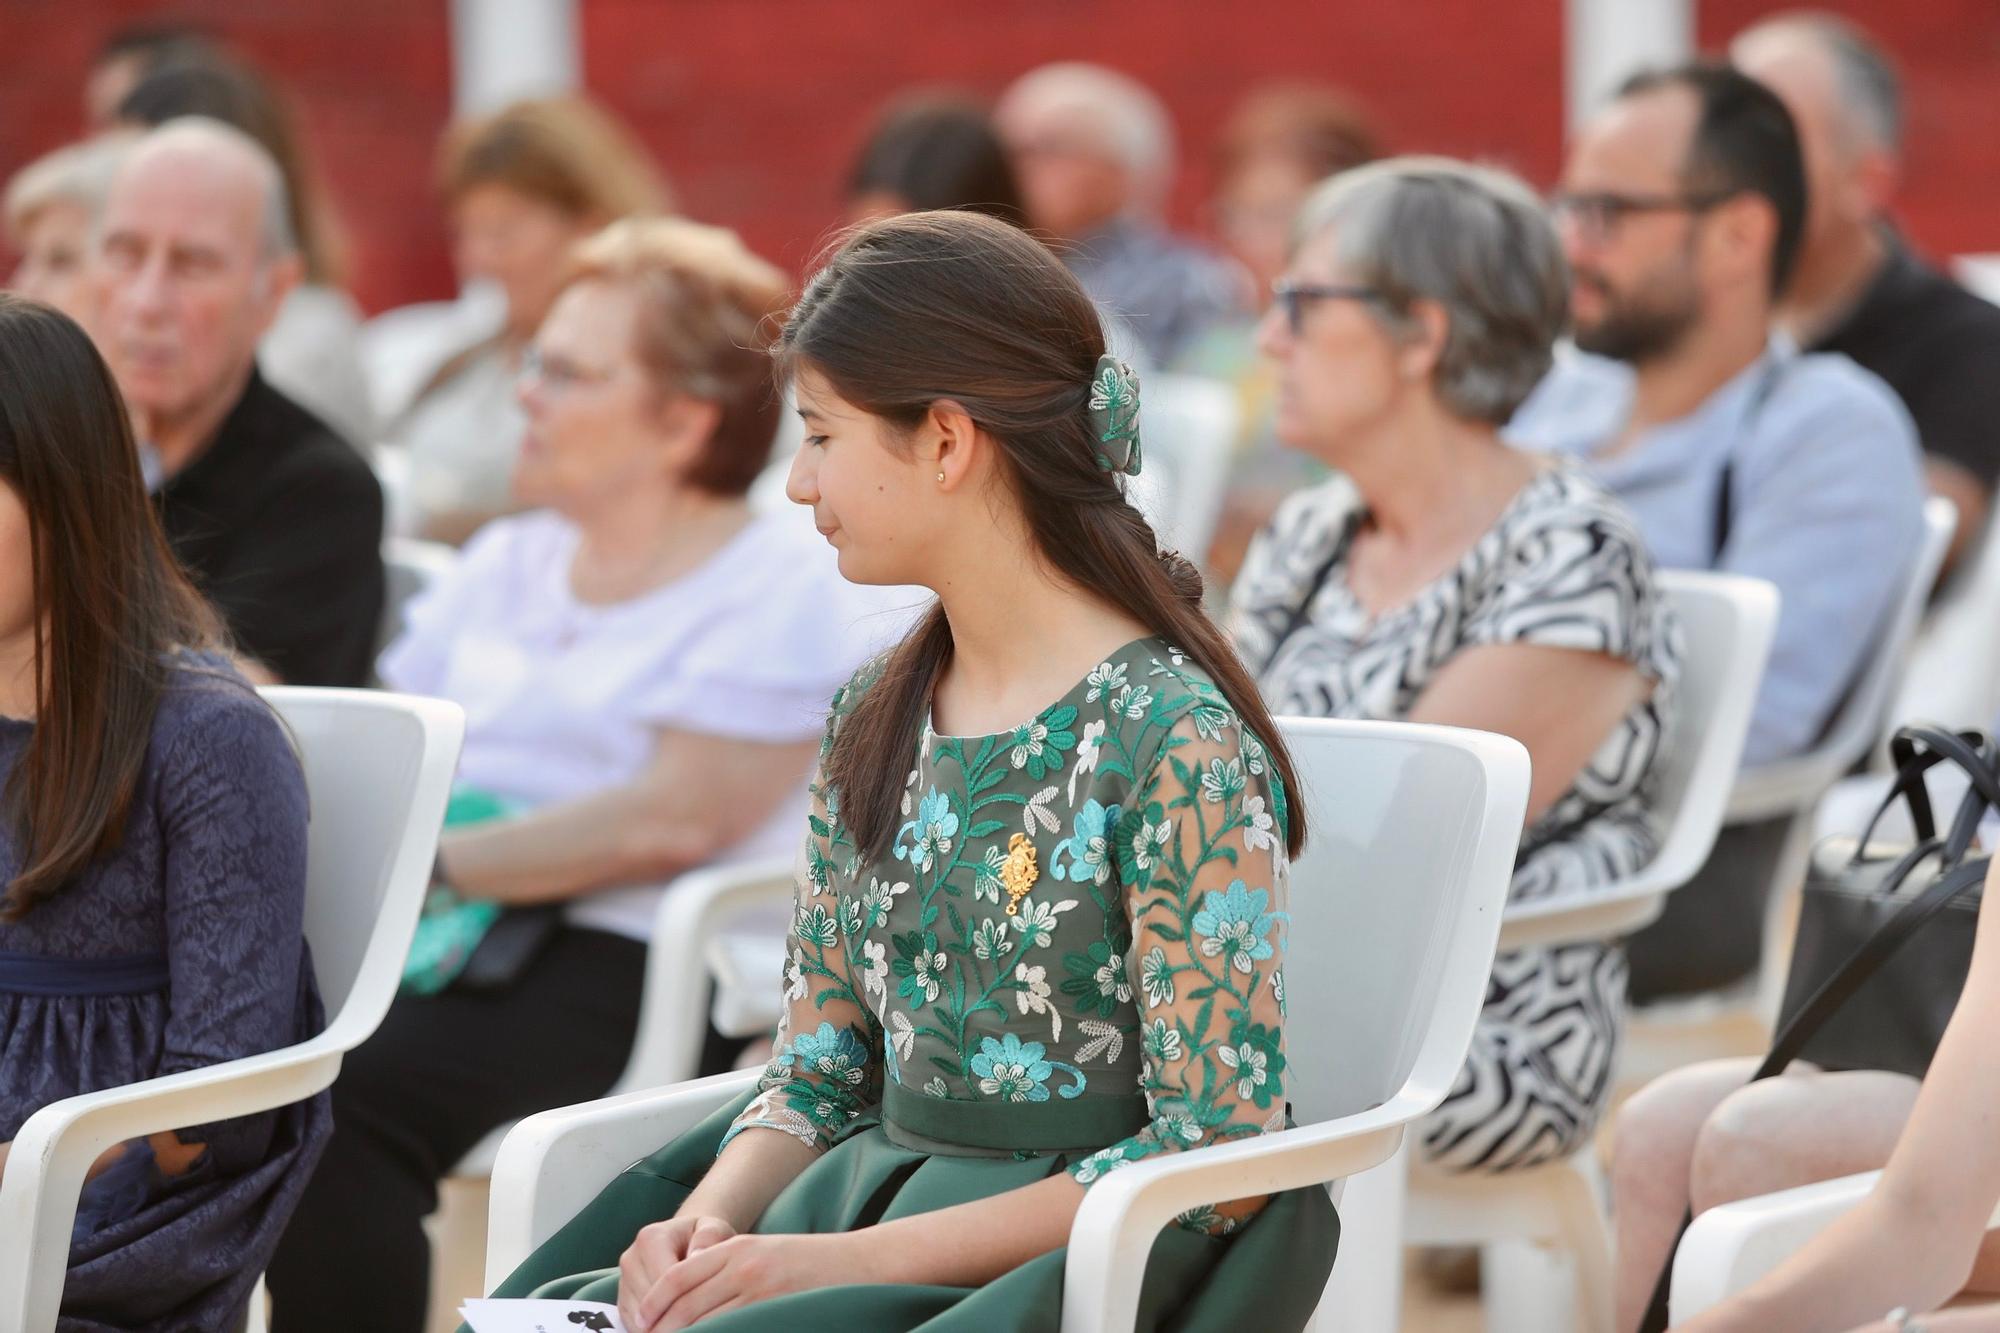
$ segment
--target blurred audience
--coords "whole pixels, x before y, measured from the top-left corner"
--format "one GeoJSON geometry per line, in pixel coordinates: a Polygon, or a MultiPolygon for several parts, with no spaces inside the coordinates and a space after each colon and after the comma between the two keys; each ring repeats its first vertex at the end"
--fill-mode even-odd
{"type": "MultiPolygon", "coordinates": [[[[1262,310],[1290,252],[1292,225],[1305,198],[1319,181],[1378,156],[1378,138],[1369,121],[1344,94],[1315,84],[1283,83],[1256,88],[1238,105],[1223,129],[1215,154],[1216,191],[1212,204],[1215,230],[1247,278],[1246,311],[1262,310]]],[[[1274,433],[1276,371],[1256,350],[1256,316],[1246,313],[1194,339],[1171,369],[1224,380],[1237,392],[1240,424],[1222,510],[1205,565],[1225,587],[1239,569],[1246,546],[1287,494],[1324,478],[1325,467],[1305,453],[1286,448],[1274,433]]]]}
{"type": "MultiPolygon", "coordinates": [[[[0,296],[0,781],[9,795],[0,848],[0,1178],[19,1130],[42,1107],[73,1097],[272,1051],[313,1037],[323,1020],[303,934],[308,812],[304,780],[283,726],[223,659],[219,626],[174,563],[146,499],[127,414],[102,359],[76,324],[37,302],[0,296]]],[[[248,1299],[330,1131],[326,1093],[284,1108],[136,1137],[107,1148],[88,1169],[69,1236],[68,1268],[55,1327],[78,1330],[220,1330],[240,1327],[248,1299]]]]}
{"type": "MultiPolygon", "coordinates": [[[[1497,431],[1546,371],[1566,316],[1567,268],[1539,201],[1512,176],[1436,158],[1400,158],[1350,170],[1315,189],[1299,219],[1297,245],[1259,339],[1279,370],[1277,433],[1339,474],[1289,499],[1252,545],[1232,595],[1231,632],[1274,713],[1451,724],[1514,735],[1534,760],[1523,849],[1512,883],[1515,901],[1586,890],[1638,871],[1658,849],[1647,784],[1673,713],[1679,639],[1634,519],[1576,466],[1505,447],[1497,431]]],[[[1625,963],[1616,944],[1586,943],[1500,955],[1464,1074],[1423,1129],[1418,1150],[1448,1170],[1501,1171],[1553,1158],[1586,1144],[1605,1106],[1624,1009],[1625,963]]]]}
{"type": "Polygon", "coordinates": [[[849,221],[857,223],[904,212],[962,208],[984,213],[1019,226],[1026,223],[1020,187],[1005,148],[986,113],[976,102],[946,95],[922,94],[897,100],[880,116],[853,165],[845,187],[849,221]]]}
{"type": "MultiPolygon", "coordinates": [[[[1571,265],[1574,335],[1581,353],[1563,359],[1509,427],[1514,440],[1574,457],[1633,509],[1653,555],[1665,568],[1714,569],[1768,579],[1782,598],[1773,642],[1742,758],[1749,767],[1801,754],[1818,742],[1902,596],[1923,536],[1921,459],[1909,414],[1882,381],[1839,355],[1804,354],[1771,324],[1773,302],[1787,289],[1803,237],[1807,196],[1803,162],[1791,117],[1770,90],[1723,64],[1699,64],[1636,76],[1583,130],[1570,152],[1554,207],[1571,265]]],[[[1627,943],[1635,1003],[1729,986],[1755,968],[1761,949],[1764,899],[1790,833],[1789,817],[1726,828],[1702,873],[1671,896],[1661,917],[1627,943]]]]}
{"type": "Polygon", "coordinates": [[[1783,105],[1761,85],[1724,66],[1699,65],[1636,77],[1583,131],[1569,154],[1555,206],[1572,271],[1574,333],[1582,355],[1562,359],[1509,427],[1515,441],[1572,455],[1633,509],[1654,555],[1665,568],[1719,569],[1769,579],[1783,598],[1770,662],[1754,711],[1744,762],[1754,765],[1804,752],[1818,739],[1901,593],[1923,530],[1920,460],[1909,415],[1881,381],[1839,355],[1800,355],[1789,339],[1769,333],[1772,307],[1794,270],[1805,223],[1806,183],[1796,135],[1783,105]]]}
{"type": "Polygon", "coordinates": [[[1202,330],[1241,311],[1240,282],[1223,260],[1169,234],[1159,216],[1172,182],[1176,150],[1171,120],[1157,96],[1131,78],[1097,65],[1059,62],[1030,71],[1007,89],[994,115],[1018,171],[1030,224],[1056,241],[1063,259],[1101,309],[1130,322],[1152,363],[1169,365],[1202,330]]]}
{"type": "Polygon", "coordinates": [[[172,122],[138,140],[113,180],[100,228],[96,261],[103,273],[103,307],[95,330],[131,410],[167,537],[199,588],[215,603],[253,676],[299,684],[361,685],[367,678],[383,600],[381,492],[366,462],[324,423],[265,382],[256,365],[256,348],[301,272],[279,165],[252,138],[215,120],[191,118],[172,122]]]}
{"type": "Polygon", "coordinates": [[[1735,65],[1773,90],[1789,109],[1799,130],[1809,187],[1806,221],[1795,271],[1778,310],[1779,319],[1807,350],[1842,352],[1889,383],[1916,421],[1931,490],[1953,501],[1960,518],[1946,562],[1947,573],[1983,536],[2000,467],[2000,374],[2000,309],[1962,288],[1913,252],[1889,219],[1889,208],[1902,174],[1900,151],[1904,120],[1899,78],[1885,54],[1853,24],[1825,13],[1783,15],[1747,29],[1730,47],[1735,65]]]}
{"type": "Polygon", "coordinates": [[[145,130],[185,116],[204,116],[233,126],[257,141],[278,165],[284,177],[288,219],[303,265],[303,279],[291,288],[258,348],[258,366],[274,387],[333,426],[345,439],[365,452],[372,449],[377,430],[359,355],[360,311],[342,287],[346,267],[338,222],[290,108],[257,70],[217,49],[159,60],[117,106],[117,122],[145,130]]]}
{"type": "Polygon", "coordinates": [[[161,62],[184,58],[199,58],[218,53],[217,43],[203,30],[187,24],[145,22],[118,28],[99,46],[86,75],[83,90],[84,125],[88,132],[99,132],[113,127],[119,121],[119,108],[125,97],[161,62]]]}
{"type": "Polygon", "coordinates": [[[601,108],[579,97],[524,101],[450,127],[441,146],[439,178],[453,233],[454,261],[462,280],[491,282],[505,298],[501,327],[471,343],[433,348],[411,401],[390,405],[387,438],[407,454],[411,505],[424,536],[463,542],[482,522],[510,507],[509,482],[525,424],[513,390],[524,350],[555,298],[571,246],[616,219],[662,213],[670,203],[665,185],[637,140],[601,108]]]}
{"type": "Polygon", "coordinates": [[[280,1327],[414,1333],[424,1325],[428,1256],[420,1221],[435,1206],[438,1180],[490,1130],[528,1112],[603,1095],[622,1072],[634,1041],[646,954],[663,885],[687,869],[792,852],[827,702],[871,647],[870,634],[894,635],[903,623],[844,579],[819,535],[780,517],[753,517],[743,495],[767,459],[780,408],[766,354],[790,281],[724,230],[657,218],[620,222],[584,244],[529,353],[519,395],[529,425],[513,477],[516,499],[535,511],[493,521],[468,544],[459,568],[411,609],[408,629],[380,661],[388,686],[460,701],[469,716],[455,808],[482,807],[486,822],[447,829],[435,871],[459,909],[486,909],[480,930],[521,929],[521,909],[542,908],[548,937],[500,977],[476,966],[477,954],[409,986],[374,1037],[347,1060],[335,1089],[336,1136],[270,1272],[280,1327]]]}
{"type": "Polygon", "coordinates": [[[50,304],[89,330],[97,315],[98,287],[89,263],[92,231],[129,141],[124,136],[110,135],[58,149],[20,169],[7,184],[3,211],[6,238],[21,258],[4,285],[10,292],[50,304]]]}

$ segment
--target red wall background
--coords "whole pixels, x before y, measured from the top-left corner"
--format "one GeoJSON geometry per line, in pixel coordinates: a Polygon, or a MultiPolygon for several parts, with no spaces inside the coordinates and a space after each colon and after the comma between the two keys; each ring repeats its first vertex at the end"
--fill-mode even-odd
{"type": "MultiPolygon", "coordinates": [[[[913,85],[952,86],[991,96],[1025,68],[1052,58],[1096,59],[1142,77],[1166,98],[1180,131],[1184,170],[1172,204],[1177,222],[1198,228],[1211,140],[1235,98],[1264,77],[1318,77],[1344,85],[1372,109],[1393,148],[1497,159],[1545,186],[1560,166],[1564,0],[1253,0],[1009,0],[977,6],[922,0],[582,0],[585,81],[654,148],[689,214],[738,228],[761,253],[796,268],[838,218],[838,190],[849,157],[884,98],[913,85]]],[[[190,20],[230,40],[289,85],[351,235],[356,295],[369,310],[448,294],[453,286],[429,175],[433,145],[450,112],[450,29],[444,0],[0,0],[0,175],[66,140],[79,128],[81,76],[92,50],[113,27],[137,20],[190,20]]],[[[1937,255],[2000,248],[2000,0],[1828,0],[1877,34],[1900,60],[1909,89],[1911,132],[1901,216],[1919,246],[1937,255]]],[[[1713,45],[1776,5],[1766,0],[1697,0],[1701,41],[1713,45]]]]}

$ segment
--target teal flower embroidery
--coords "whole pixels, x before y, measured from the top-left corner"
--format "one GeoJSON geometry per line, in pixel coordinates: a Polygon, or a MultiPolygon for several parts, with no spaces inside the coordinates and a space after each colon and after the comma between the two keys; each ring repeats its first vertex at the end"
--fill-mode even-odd
{"type": "Polygon", "coordinates": [[[1045,1046],[1035,1042],[1023,1042],[1011,1031],[998,1040],[989,1037],[982,1040],[980,1053],[972,1058],[970,1065],[982,1093],[1009,1101],[1046,1102],[1051,1097],[1047,1082],[1054,1068],[1045,1058],[1045,1046]]]}
{"type": "Polygon", "coordinates": [[[798,1035],[779,1059],[780,1063],[838,1084],[856,1086],[863,1082],[867,1050],[848,1027],[837,1029],[829,1022],[822,1021],[814,1033],[798,1035]]]}
{"type": "Polygon", "coordinates": [[[1032,722],[1015,730],[1009,760],[1015,769],[1024,769],[1032,780],[1039,781],[1062,766],[1064,754],[1076,747],[1076,735],[1069,729],[1076,717],[1076,709],[1069,705],[1060,705],[1047,710],[1032,722]]]}
{"type": "Polygon", "coordinates": [[[948,854],[960,827],[959,816],[951,810],[948,797],[933,786],[920,801],[916,817],[899,829],[894,849],[896,858],[908,861],[920,871],[928,872],[934,863],[948,854]],[[910,846],[904,846],[905,835],[910,838],[910,846]]]}
{"type": "Polygon", "coordinates": [[[1235,1081],[1235,1089],[1239,1098],[1254,1103],[1259,1109],[1268,1109],[1283,1096],[1282,1072],[1288,1064],[1282,1051],[1280,1030],[1260,1024],[1243,1024],[1233,1030],[1229,1041],[1216,1049],[1217,1056],[1235,1081]]]}
{"type": "Polygon", "coordinates": [[[1079,883],[1087,881],[1101,885],[1109,878],[1111,868],[1110,833],[1119,816],[1119,806],[1107,807],[1090,798],[1073,817],[1073,836],[1059,843],[1050,861],[1051,872],[1056,879],[1079,883]]]}
{"type": "Polygon", "coordinates": [[[1267,913],[1268,895],[1265,889],[1248,890],[1243,880],[1233,880],[1226,891],[1207,891],[1191,925],[1199,941],[1199,952],[1210,958],[1227,955],[1230,966],[1247,975],[1252,969],[1252,963],[1273,957],[1273,948],[1267,936],[1275,924],[1289,919],[1286,913],[1267,913]]]}

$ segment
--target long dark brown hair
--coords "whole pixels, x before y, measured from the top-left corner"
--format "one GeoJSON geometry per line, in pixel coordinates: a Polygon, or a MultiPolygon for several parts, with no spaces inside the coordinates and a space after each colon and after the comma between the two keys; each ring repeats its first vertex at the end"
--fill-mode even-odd
{"type": "Polygon", "coordinates": [[[17,920],[71,883],[87,865],[117,848],[143,766],[156,710],[178,650],[214,648],[220,636],[212,614],[178,569],[148,501],[125,407],[105,364],[84,332],[68,318],[41,303],[0,295],[0,479],[17,494],[27,512],[37,645],[34,660],[35,727],[24,754],[0,794],[0,809],[21,840],[20,869],[0,897],[0,920],[17,920]]]}
{"type": "MultiPolygon", "coordinates": [[[[1212,678],[1249,730],[1264,743],[1288,796],[1288,845],[1295,854],[1305,838],[1305,822],[1290,758],[1253,681],[1226,638],[1201,610],[1202,578],[1179,554],[1160,552],[1154,531],[1097,461],[1087,413],[1090,380],[1106,345],[1098,312],[1075,278],[1033,237],[994,218],[963,211],[936,211],[891,217],[853,231],[810,281],[775,347],[781,379],[806,366],[824,376],[840,397],[907,435],[940,400],[950,399],[1000,445],[1001,463],[1041,555],[1059,574],[1099,595],[1182,650],[1212,678]]],[[[914,743],[934,681],[954,650],[950,629],[940,604],[885,658],[880,675],[843,722],[828,762],[828,780],[839,794],[842,818],[864,852],[879,853],[890,839],[906,770],[897,756],[914,743]]]]}

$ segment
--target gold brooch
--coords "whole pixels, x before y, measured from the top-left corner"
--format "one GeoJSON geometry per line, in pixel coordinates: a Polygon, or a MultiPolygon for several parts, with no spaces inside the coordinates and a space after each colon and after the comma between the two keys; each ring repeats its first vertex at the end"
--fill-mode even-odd
{"type": "Polygon", "coordinates": [[[1017,915],[1019,902],[1030,890],[1039,877],[1036,849],[1024,834],[1014,834],[1010,841],[1007,857],[1000,869],[1000,880],[1008,895],[1006,915],[1017,915]]]}

